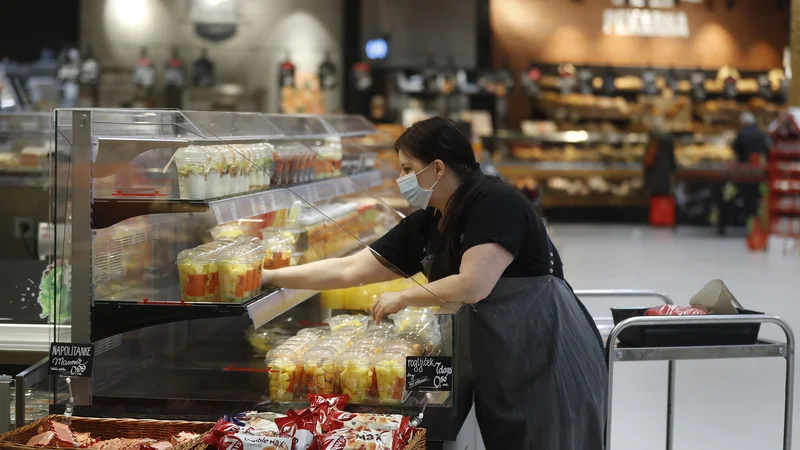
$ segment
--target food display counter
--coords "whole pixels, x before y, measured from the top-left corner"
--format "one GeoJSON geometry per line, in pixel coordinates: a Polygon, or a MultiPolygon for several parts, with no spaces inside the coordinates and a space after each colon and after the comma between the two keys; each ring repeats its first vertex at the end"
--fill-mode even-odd
{"type": "MultiPolygon", "coordinates": [[[[3,199],[4,213],[0,223],[0,245],[3,249],[0,259],[0,283],[4,288],[3,299],[0,303],[0,360],[17,367],[21,364],[26,366],[40,359],[47,351],[52,333],[46,310],[41,307],[40,298],[49,294],[41,290],[41,280],[49,273],[47,263],[42,257],[42,252],[46,250],[39,240],[39,230],[49,222],[49,176],[50,163],[53,159],[53,131],[51,114],[43,113],[1,112],[0,117],[0,195],[3,199]]],[[[17,373],[10,367],[0,371],[13,376],[17,373]]]]}
{"type": "MultiPolygon", "coordinates": [[[[70,156],[54,168],[53,208],[56,225],[54,265],[62,271],[53,309],[73,329],[70,337],[55,329],[53,342],[94,343],[93,377],[71,379],[76,416],[209,420],[251,409],[279,412],[308,405],[307,393],[349,393],[351,410],[418,415],[422,410],[429,441],[454,441],[472,405],[465,313],[431,309],[404,310],[378,326],[367,317],[370,298],[361,295],[359,302],[333,300],[328,292],[260,286],[260,269],[299,264],[359,252],[400,220],[400,215],[371,193],[384,179],[368,158],[354,166],[347,163],[345,146],[357,146],[357,137],[375,132],[373,125],[356,116],[297,116],[208,112],[88,109],[55,111],[56,149],[70,156]],[[452,384],[445,389],[421,392],[405,383],[406,357],[443,356],[452,361],[452,384]]],[[[373,295],[418,284],[419,278],[393,268],[399,279],[380,285],[362,285],[360,290],[373,295]]],[[[64,412],[70,397],[63,378],[50,378],[51,412],[64,412]]]]}

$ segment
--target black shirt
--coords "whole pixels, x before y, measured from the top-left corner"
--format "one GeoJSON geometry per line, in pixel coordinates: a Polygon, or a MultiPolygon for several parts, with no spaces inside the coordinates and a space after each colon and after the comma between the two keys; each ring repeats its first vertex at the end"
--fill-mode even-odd
{"type": "MultiPolygon", "coordinates": [[[[468,207],[461,231],[461,254],[475,246],[488,243],[495,243],[506,249],[515,258],[504,272],[502,277],[515,278],[551,275],[563,278],[560,258],[554,246],[550,243],[545,226],[530,201],[514,188],[499,180],[491,180],[482,184],[472,204],[468,207]]],[[[433,253],[434,257],[442,239],[437,227],[442,214],[433,208],[413,212],[372,245],[372,249],[406,275],[412,275],[423,271],[422,261],[428,253],[433,253]]]]}

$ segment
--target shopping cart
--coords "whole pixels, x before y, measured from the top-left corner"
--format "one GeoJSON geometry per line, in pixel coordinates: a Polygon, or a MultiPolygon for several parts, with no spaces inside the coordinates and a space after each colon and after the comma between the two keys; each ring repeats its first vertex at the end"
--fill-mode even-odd
{"type": "MultiPolygon", "coordinates": [[[[666,450],[672,450],[673,444],[675,383],[675,361],[680,360],[777,357],[786,359],[784,410],[783,450],[791,450],[794,379],[795,363],[794,359],[795,343],[793,331],[785,321],[778,317],[758,314],[740,314],[734,315],[678,316],[671,317],[659,316],[630,318],[610,327],[606,318],[595,318],[606,342],[606,355],[608,363],[608,376],[607,423],[605,449],[610,450],[611,434],[612,406],[615,362],[655,361],[668,361],[666,432],[666,450]],[[785,336],[785,342],[777,342],[758,338],[755,344],[747,345],[681,346],[663,347],[626,347],[617,342],[619,335],[625,330],[637,327],[689,325],[704,325],[713,326],[728,324],[774,324],[781,328],[785,336]]],[[[668,295],[660,292],[648,290],[578,290],[574,293],[580,298],[656,298],[666,304],[674,304],[668,295]]],[[[734,301],[736,306],[742,310],[741,306],[734,301]]]]}

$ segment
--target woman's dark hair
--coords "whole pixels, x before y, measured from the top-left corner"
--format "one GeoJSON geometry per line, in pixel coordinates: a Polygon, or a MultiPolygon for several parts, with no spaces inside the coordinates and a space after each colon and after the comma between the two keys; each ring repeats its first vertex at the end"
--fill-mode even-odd
{"type": "Polygon", "coordinates": [[[440,117],[434,117],[418,122],[406,130],[395,142],[395,151],[402,151],[427,165],[436,160],[441,160],[460,180],[461,184],[447,202],[445,215],[442,219],[440,230],[443,237],[443,246],[436,252],[431,274],[426,274],[433,279],[438,279],[458,272],[461,259],[461,237],[467,210],[474,201],[480,186],[485,183],[500,181],[495,177],[487,176],[481,171],[469,139],[454,122],[440,117]]]}

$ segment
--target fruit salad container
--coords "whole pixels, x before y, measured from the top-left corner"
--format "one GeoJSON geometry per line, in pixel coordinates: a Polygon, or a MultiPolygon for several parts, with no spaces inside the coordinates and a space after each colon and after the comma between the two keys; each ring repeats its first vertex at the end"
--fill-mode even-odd
{"type": "Polygon", "coordinates": [[[222,302],[233,303],[240,303],[249,299],[250,292],[248,288],[248,271],[252,270],[250,260],[247,256],[247,247],[240,245],[236,245],[221,252],[217,258],[217,266],[219,271],[220,279],[221,298],[222,302]]]}
{"type": "Polygon", "coordinates": [[[340,353],[335,348],[324,346],[316,346],[303,355],[303,365],[307,391],[310,394],[334,394],[339,392],[338,374],[336,370],[336,359],[340,353]]]}
{"type": "Polygon", "coordinates": [[[288,267],[291,263],[291,259],[294,248],[293,239],[285,234],[280,232],[269,232],[264,237],[262,244],[265,254],[265,268],[269,270],[274,270],[279,268],[288,267]]]}
{"type": "Polygon", "coordinates": [[[373,385],[374,373],[372,363],[372,354],[369,350],[357,349],[353,348],[344,352],[337,358],[337,370],[342,394],[347,394],[350,398],[349,402],[354,403],[365,403],[367,400],[373,385]]]}
{"type": "Polygon", "coordinates": [[[266,356],[266,364],[269,380],[269,398],[273,401],[291,401],[294,399],[296,390],[300,387],[303,377],[303,367],[296,353],[287,348],[279,347],[268,352],[266,356]]]}
{"type": "Polygon", "coordinates": [[[209,271],[209,267],[206,260],[201,259],[206,253],[193,249],[187,249],[179,253],[176,262],[179,274],[181,291],[181,300],[187,302],[202,302],[206,301],[206,295],[209,271]]]}
{"type": "Polygon", "coordinates": [[[406,352],[396,350],[383,352],[376,360],[374,369],[377,385],[378,399],[381,404],[398,404],[402,402],[403,392],[405,385],[406,352]]]}

